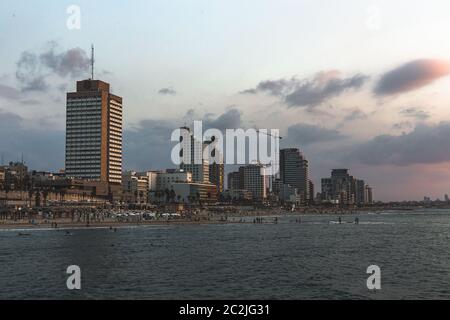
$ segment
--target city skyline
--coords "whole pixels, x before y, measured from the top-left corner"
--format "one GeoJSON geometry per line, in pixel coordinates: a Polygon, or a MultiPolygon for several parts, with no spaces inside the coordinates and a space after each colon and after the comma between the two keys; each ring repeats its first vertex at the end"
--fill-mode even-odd
{"type": "Polygon", "coordinates": [[[26,161],[32,168],[55,171],[64,167],[64,94],[74,90],[74,82],[90,76],[89,45],[95,43],[97,50],[96,78],[112,83],[112,93],[118,93],[126,99],[124,114],[124,170],[142,170],[170,167],[170,132],[187,121],[202,120],[211,128],[257,127],[280,128],[284,137],[282,147],[300,148],[310,162],[310,172],[316,187],[332,168],[349,167],[356,177],[362,177],[375,187],[377,200],[420,200],[425,195],[437,198],[448,192],[450,149],[447,137],[450,133],[450,112],[447,107],[450,100],[445,94],[448,84],[450,45],[443,42],[440,35],[450,24],[446,16],[450,4],[438,0],[431,8],[423,2],[351,1],[344,12],[335,4],[315,4],[308,1],[258,2],[249,1],[239,6],[195,1],[188,7],[182,3],[137,2],[133,9],[105,5],[105,11],[100,14],[89,2],[80,1],[81,30],[68,30],[66,26],[68,3],[45,2],[33,9],[23,2],[4,1],[0,6],[0,28],[5,31],[1,39],[9,45],[0,54],[0,133],[12,138],[0,143],[0,150],[5,160],[15,160],[23,153],[26,161]],[[246,24],[240,18],[251,10],[257,11],[246,24]],[[118,42],[112,42],[104,36],[113,29],[118,42]],[[235,15],[237,23],[230,25],[226,22],[235,15]],[[33,34],[17,31],[18,24],[33,34]],[[409,16],[402,15],[404,6],[408,6],[409,16]],[[399,37],[404,40],[401,47],[395,42],[399,37]],[[44,10],[47,22],[39,20],[44,10]],[[98,28],[97,20],[107,22],[98,28]]]}

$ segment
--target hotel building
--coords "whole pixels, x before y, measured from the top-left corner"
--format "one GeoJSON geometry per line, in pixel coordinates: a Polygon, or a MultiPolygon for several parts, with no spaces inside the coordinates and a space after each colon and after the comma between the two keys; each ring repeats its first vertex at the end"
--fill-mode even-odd
{"type": "Polygon", "coordinates": [[[66,118],[66,175],[69,177],[97,181],[113,185],[120,185],[122,180],[122,98],[111,93],[109,84],[101,80],[90,80],[77,81],[76,92],[67,93],[66,118]]]}

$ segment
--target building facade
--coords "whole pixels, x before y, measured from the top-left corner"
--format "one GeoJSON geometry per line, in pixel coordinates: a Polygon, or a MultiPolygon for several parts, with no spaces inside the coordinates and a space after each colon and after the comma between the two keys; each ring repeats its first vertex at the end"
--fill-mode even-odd
{"type": "Polygon", "coordinates": [[[262,200],[266,199],[267,195],[267,180],[265,174],[265,166],[258,164],[252,164],[240,168],[243,178],[243,189],[248,191],[252,193],[253,200],[262,200]]]}
{"type": "Polygon", "coordinates": [[[193,182],[193,176],[191,172],[187,172],[182,170],[173,170],[175,171],[171,171],[158,174],[156,180],[156,190],[158,191],[162,191],[169,190],[172,188],[172,184],[177,183],[189,183],[193,182]]]}
{"type": "Polygon", "coordinates": [[[182,134],[180,137],[180,153],[181,163],[179,167],[181,170],[192,173],[192,178],[194,182],[201,183],[210,183],[209,174],[210,170],[209,165],[209,160],[202,155],[204,150],[209,144],[197,139],[196,138],[190,129],[191,128],[185,127],[180,128],[182,134]]]}
{"type": "Polygon", "coordinates": [[[302,195],[306,202],[310,199],[309,185],[309,164],[302,154],[299,149],[293,148],[280,150],[280,177],[283,183],[292,187],[298,189],[298,193],[302,195]]]}
{"type": "MultiPolygon", "coordinates": [[[[333,169],[330,178],[323,178],[321,182],[321,200],[324,201],[337,203],[345,205],[352,205],[356,204],[359,205],[368,203],[372,203],[372,196],[369,196],[368,186],[366,185],[364,180],[360,180],[350,175],[348,169],[333,169]]],[[[370,188],[370,194],[372,194],[372,188],[370,188]]]]}
{"type": "Polygon", "coordinates": [[[76,92],[67,93],[66,114],[66,173],[68,177],[105,182],[106,183],[120,185],[122,174],[122,98],[111,93],[109,84],[101,80],[90,80],[77,81],[76,92]]]}

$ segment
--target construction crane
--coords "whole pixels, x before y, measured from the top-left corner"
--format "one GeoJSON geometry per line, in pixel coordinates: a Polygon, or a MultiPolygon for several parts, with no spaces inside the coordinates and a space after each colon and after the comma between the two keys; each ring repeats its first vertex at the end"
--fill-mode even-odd
{"type": "MultiPolygon", "coordinates": [[[[278,172],[272,172],[272,178],[279,178],[279,156],[280,158],[279,149],[279,145],[277,149],[276,147],[275,162],[273,163],[271,162],[269,166],[269,167],[273,168],[274,166],[278,172]]],[[[277,139],[281,140],[284,138],[281,136],[277,136],[272,134],[268,132],[260,131],[262,130],[258,129],[256,130],[259,135],[259,133],[275,138],[279,138],[277,139]]],[[[269,182],[270,186],[270,189],[272,189],[272,181],[269,182]]]]}
{"type": "Polygon", "coordinates": [[[275,136],[268,132],[264,132],[259,129],[255,130],[258,132],[256,133],[261,133],[266,135],[269,136],[280,139],[281,140],[284,138],[280,136],[275,136]]]}

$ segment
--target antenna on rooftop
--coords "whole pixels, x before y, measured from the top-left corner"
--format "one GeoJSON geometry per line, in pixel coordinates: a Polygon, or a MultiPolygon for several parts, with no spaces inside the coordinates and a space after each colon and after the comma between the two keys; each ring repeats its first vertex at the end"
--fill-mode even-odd
{"type": "Polygon", "coordinates": [[[94,46],[92,43],[91,48],[91,80],[94,80],[94,61],[95,63],[94,56],[94,46]]]}

